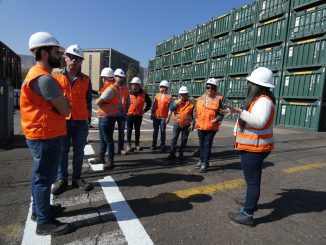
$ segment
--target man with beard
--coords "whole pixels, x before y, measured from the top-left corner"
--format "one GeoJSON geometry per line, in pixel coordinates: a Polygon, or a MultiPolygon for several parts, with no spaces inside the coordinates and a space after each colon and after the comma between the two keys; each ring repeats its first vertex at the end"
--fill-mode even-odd
{"type": "Polygon", "coordinates": [[[88,130],[88,118],[89,108],[91,108],[92,94],[91,82],[89,77],[81,72],[81,66],[83,59],[83,50],[77,45],[75,44],[68,47],[65,53],[65,57],[66,67],[54,74],[53,77],[56,78],[63,90],[65,97],[69,100],[71,108],[71,113],[66,119],[67,134],[63,141],[63,148],[59,166],[57,180],[52,191],[52,195],[58,195],[65,191],[68,185],[68,156],[71,142],[73,147],[73,156],[72,165],[73,169],[72,174],[72,188],[80,188],[87,191],[93,189],[93,186],[85,181],[81,176],[84,154],[84,148],[87,142],[88,130]]]}
{"type": "Polygon", "coordinates": [[[66,135],[65,116],[70,115],[70,108],[69,103],[63,95],[58,83],[51,75],[52,69],[60,66],[61,56],[60,46],[58,41],[52,34],[45,32],[37,32],[32,35],[29,40],[29,49],[33,54],[36,60],[36,65],[29,70],[21,89],[20,105],[21,115],[21,125],[26,138],[26,141],[34,161],[34,166],[32,174],[32,181],[31,185],[33,201],[32,208],[32,219],[37,221],[36,233],[39,235],[61,235],[69,233],[73,227],[71,224],[64,224],[54,219],[54,216],[61,206],[50,206],[51,185],[54,183],[57,173],[60,153],[63,136],[66,135]]]}

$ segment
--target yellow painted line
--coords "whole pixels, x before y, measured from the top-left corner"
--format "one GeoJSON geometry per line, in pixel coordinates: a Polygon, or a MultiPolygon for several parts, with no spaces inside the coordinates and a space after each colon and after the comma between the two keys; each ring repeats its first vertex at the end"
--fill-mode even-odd
{"type": "Polygon", "coordinates": [[[16,224],[12,225],[4,226],[0,226],[0,237],[7,237],[7,238],[11,237],[15,237],[20,235],[22,227],[20,225],[16,224]]]}
{"type": "Polygon", "coordinates": [[[180,201],[181,199],[185,199],[195,195],[204,195],[202,194],[210,195],[217,192],[224,191],[230,189],[234,189],[245,184],[245,183],[244,179],[235,179],[229,181],[219,182],[214,184],[206,185],[188,189],[176,191],[171,193],[163,193],[158,196],[154,197],[150,199],[150,202],[154,204],[162,204],[164,203],[180,201]]]}
{"type": "Polygon", "coordinates": [[[310,164],[304,165],[288,168],[281,170],[284,172],[290,174],[302,171],[305,171],[314,169],[324,167],[326,167],[326,163],[312,163],[310,164]]]}

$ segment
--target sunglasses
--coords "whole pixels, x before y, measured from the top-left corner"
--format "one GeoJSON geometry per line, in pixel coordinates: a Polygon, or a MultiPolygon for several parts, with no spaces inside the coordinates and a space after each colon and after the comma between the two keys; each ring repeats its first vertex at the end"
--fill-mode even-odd
{"type": "Polygon", "coordinates": [[[66,55],[70,60],[74,60],[75,59],[77,61],[81,61],[84,59],[82,58],[78,56],[77,56],[67,53],[66,55]]]}
{"type": "Polygon", "coordinates": [[[206,86],[207,91],[208,90],[211,90],[216,91],[217,88],[213,86],[206,86]]]}

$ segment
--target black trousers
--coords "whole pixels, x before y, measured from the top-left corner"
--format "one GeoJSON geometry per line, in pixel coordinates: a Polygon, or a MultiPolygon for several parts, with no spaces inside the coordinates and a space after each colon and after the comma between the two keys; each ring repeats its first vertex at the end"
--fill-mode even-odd
{"type": "Polygon", "coordinates": [[[143,116],[137,115],[128,115],[127,118],[127,141],[128,145],[131,145],[131,140],[133,127],[135,130],[135,145],[138,146],[139,146],[140,133],[140,129],[142,122],[142,120],[143,116]]]}

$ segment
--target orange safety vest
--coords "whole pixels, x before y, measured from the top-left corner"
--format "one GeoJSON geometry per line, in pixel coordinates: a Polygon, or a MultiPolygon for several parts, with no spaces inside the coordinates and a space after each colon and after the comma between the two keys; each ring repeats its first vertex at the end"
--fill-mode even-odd
{"type": "Polygon", "coordinates": [[[50,103],[30,89],[30,82],[34,80],[43,75],[50,75],[48,71],[43,67],[39,65],[34,65],[29,71],[26,77],[23,85],[21,91],[20,101],[21,119],[21,125],[26,138],[31,140],[36,139],[49,139],[58,137],[66,135],[66,121],[64,116],[58,113],[55,107],[50,103]]]}
{"type": "Polygon", "coordinates": [[[88,112],[86,98],[90,83],[90,79],[87,75],[83,74],[77,78],[72,86],[70,82],[68,77],[62,72],[64,71],[60,71],[52,75],[59,83],[63,91],[65,97],[69,100],[71,108],[71,114],[66,118],[67,120],[71,119],[76,120],[88,120],[88,112]]]}
{"type": "Polygon", "coordinates": [[[167,119],[168,116],[169,106],[172,96],[168,94],[164,94],[164,95],[164,97],[162,96],[163,94],[159,93],[157,93],[154,99],[154,106],[155,110],[154,115],[156,116],[154,117],[167,119]]]}
{"type": "Polygon", "coordinates": [[[192,119],[194,106],[194,102],[193,102],[189,100],[185,102],[187,103],[183,103],[180,101],[176,100],[177,107],[174,111],[174,117],[175,123],[184,127],[190,125],[192,119]]]}
{"type": "Polygon", "coordinates": [[[101,95],[105,90],[105,89],[114,83],[115,82],[105,82],[103,85],[102,89],[101,87],[101,95]]]}
{"type": "Polygon", "coordinates": [[[204,96],[199,97],[196,104],[196,128],[200,130],[211,131],[218,131],[219,129],[220,123],[211,123],[211,120],[215,119],[217,117],[220,104],[222,100],[223,96],[217,96],[213,98],[209,98],[207,105],[205,105],[207,95],[202,95],[204,96]]]}
{"type": "Polygon", "coordinates": [[[118,89],[115,83],[111,84],[108,87],[113,89],[114,91],[114,97],[111,99],[102,103],[103,104],[99,105],[98,112],[98,116],[99,118],[110,117],[116,116],[120,111],[122,106],[122,103],[118,93],[119,93],[118,89]]]}
{"type": "MultiPolygon", "coordinates": [[[[274,149],[273,136],[273,120],[275,112],[275,107],[273,106],[270,116],[266,124],[263,128],[259,129],[251,127],[247,123],[243,131],[240,131],[239,122],[237,126],[236,139],[235,148],[238,150],[242,150],[250,152],[268,152],[274,149]]],[[[262,95],[252,102],[248,110],[250,113],[254,105],[260,98],[265,97],[271,100],[268,96],[262,95]]]]}
{"type": "Polygon", "coordinates": [[[129,91],[128,87],[124,84],[120,87],[120,94],[123,107],[125,113],[127,113],[128,110],[127,105],[128,107],[127,102],[129,100],[127,100],[130,95],[129,96],[129,91]]]}
{"type": "Polygon", "coordinates": [[[145,98],[145,93],[141,93],[136,96],[137,95],[130,94],[130,106],[128,110],[128,115],[143,115],[144,110],[145,98]]]}

